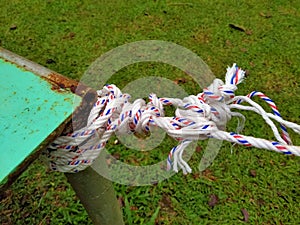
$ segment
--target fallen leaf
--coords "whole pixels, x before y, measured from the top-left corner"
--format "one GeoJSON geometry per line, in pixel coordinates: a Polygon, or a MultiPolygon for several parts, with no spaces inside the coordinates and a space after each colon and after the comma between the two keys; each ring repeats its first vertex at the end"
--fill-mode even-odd
{"type": "Polygon", "coordinates": [[[206,179],[211,180],[209,181],[213,181],[217,180],[217,178],[213,176],[213,174],[211,170],[207,169],[205,169],[202,173],[201,175],[206,179]]]}
{"type": "Polygon", "coordinates": [[[200,177],[200,173],[193,173],[193,177],[194,179],[198,179],[200,177]]]}
{"type": "Polygon", "coordinates": [[[184,78],[179,78],[175,79],[174,83],[177,84],[182,84],[186,83],[186,79],[184,78]]]}
{"type": "Polygon", "coordinates": [[[253,31],[251,30],[246,30],[246,32],[244,32],[248,35],[252,35],[253,31]]]}
{"type": "Polygon", "coordinates": [[[213,194],[211,196],[210,194],[210,199],[208,203],[209,206],[213,208],[218,202],[218,200],[219,200],[217,195],[213,194]]]}
{"type": "Polygon", "coordinates": [[[16,30],[17,29],[17,25],[14,24],[10,26],[10,30],[16,30]]]}
{"type": "Polygon", "coordinates": [[[246,222],[250,221],[249,220],[249,214],[247,210],[243,208],[242,207],[241,212],[242,212],[244,217],[243,221],[246,222]]]}
{"type": "Polygon", "coordinates": [[[264,12],[260,12],[259,15],[265,18],[270,18],[273,16],[269,13],[265,14],[264,12]]]}
{"type": "Polygon", "coordinates": [[[250,170],[249,174],[250,172],[250,176],[255,177],[256,177],[257,173],[256,175],[256,170],[252,169],[253,170],[250,170]]]}
{"type": "Polygon", "coordinates": [[[202,147],[201,146],[197,146],[195,151],[198,153],[202,151],[202,147]]]}
{"type": "Polygon", "coordinates": [[[246,29],[242,26],[234,24],[229,24],[229,27],[239,31],[246,32],[246,29]]]}
{"type": "Polygon", "coordinates": [[[165,193],[162,197],[162,198],[160,202],[161,207],[163,208],[167,208],[171,209],[173,208],[172,206],[172,202],[170,197],[166,194],[165,193]]]}
{"type": "Polygon", "coordinates": [[[225,40],[227,41],[225,42],[227,46],[232,46],[232,44],[229,40],[225,40]]]}
{"type": "Polygon", "coordinates": [[[63,35],[63,39],[72,39],[77,35],[73,32],[71,32],[69,33],[64,36],[63,35]]]}
{"type": "Polygon", "coordinates": [[[74,32],[70,32],[69,34],[69,38],[72,39],[74,38],[76,34],[74,32]]]}

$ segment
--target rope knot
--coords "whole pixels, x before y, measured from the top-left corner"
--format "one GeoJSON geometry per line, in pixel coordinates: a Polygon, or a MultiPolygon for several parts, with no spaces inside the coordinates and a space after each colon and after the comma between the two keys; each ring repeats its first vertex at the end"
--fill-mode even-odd
{"type": "Polygon", "coordinates": [[[180,167],[184,173],[190,173],[191,169],[182,157],[185,148],[194,140],[203,140],[209,138],[215,138],[221,140],[225,140],[246,146],[251,146],[268,149],[287,154],[291,154],[300,155],[300,147],[293,146],[287,131],[287,127],[300,134],[300,126],[291,122],[283,120],[274,102],[263,93],[255,91],[246,96],[235,96],[237,85],[243,81],[246,73],[234,64],[226,70],[225,83],[219,79],[215,79],[211,85],[203,89],[203,92],[196,95],[191,95],[183,99],[171,98],[159,98],[154,94],[150,94],[148,104],[142,99],[138,99],[131,103],[129,94],[122,94],[121,90],[114,85],[105,85],[102,90],[98,91],[98,98],[90,112],[86,126],[78,130],[64,136],[58,137],[53,143],[49,145],[45,154],[52,169],[64,172],[77,172],[92,164],[106,144],[113,133],[117,132],[121,134],[128,133],[141,134],[141,136],[146,133],[151,132],[151,128],[155,126],[165,130],[167,134],[179,142],[170,152],[167,159],[167,168],[172,169],[177,172],[180,167]],[[271,128],[277,141],[270,141],[242,135],[233,132],[229,133],[225,131],[226,125],[233,115],[238,117],[242,120],[238,125],[237,132],[241,131],[244,124],[245,118],[241,113],[232,111],[230,109],[250,110],[260,115],[271,128]],[[273,114],[267,112],[259,105],[250,99],[257,96],[268,103],[272,110],[273,114]],[[176,108],[174,117],[164,117],[164,105],[172,105],[176,108]],[[280,135],[277,128],[271,119],[280,123],[280,127],[282,134],[280,135]],[[247,102],[249,106],[241,105],[242,102],[247,102]]]}

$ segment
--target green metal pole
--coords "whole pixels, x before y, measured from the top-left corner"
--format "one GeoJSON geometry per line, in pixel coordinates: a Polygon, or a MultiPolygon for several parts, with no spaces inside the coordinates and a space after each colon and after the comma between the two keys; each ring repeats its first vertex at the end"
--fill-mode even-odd
{"type": "Polygon", "coordinates": [[[65,174],[67,178],[70,183],[87,211],[94,225],[124,225],[124,223],[121,210],[115,195],[115,192],[111,181],[108,180],[100,175],[93,169],[90,167],[78,173],[67,173],[65,174]]]}

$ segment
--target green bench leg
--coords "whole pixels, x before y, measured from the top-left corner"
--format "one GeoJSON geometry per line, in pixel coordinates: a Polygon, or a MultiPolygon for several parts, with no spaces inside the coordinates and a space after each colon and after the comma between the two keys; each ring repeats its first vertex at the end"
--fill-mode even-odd
{"type": "Polygon", "coordinates": [[[116,198],[114,188],[111,181],[108,180],[100,175],[91,168],[90,167],[78,173],[67,173],[65,174],[69,182],[72,186],[88,213],[94,225],[124,225],[122,214],[120,207],[116,198]]]}

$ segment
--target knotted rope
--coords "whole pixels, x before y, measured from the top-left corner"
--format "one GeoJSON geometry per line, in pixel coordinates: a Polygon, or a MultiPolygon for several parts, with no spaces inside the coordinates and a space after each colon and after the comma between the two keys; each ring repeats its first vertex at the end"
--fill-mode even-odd
{"type": "Polygon", "coordinates": [[[180,143],[170,151],[167,160],[167,168],[172,169],[177,173],[179,168],[183,170],[183,173],[190,173],[191,169],[182,157],[185,148],[194,140],[203,140],[208,138],[212,138],[229,141],[240,145],[249,146],[300,156],[300,146],[293,146],[286,127],[291,129],[298,134],[300,133],[300,126],[294,123],[282,119],[277,107],[273,101],[261,92],[253,92],[246,96],[235,96],[234,93],[238,84],[244,80],[245,72],[233,64],[232,68],[228,67],[225,79],[225,83],[219,79],[215,79],[212,84],[197,95],[191,95],[183,99],[173,98],[159,98],[154,94],[150,94],[148,104],[142,99],[138,99],[130,103],[130,95],[122,93],[115,85],[107,85],[101,90],[97,92],[98,98],[93,107],[88,118],[86,126],[81,129],[57,138],[47,149],[45,153],[47,157],[51,168],[62,172],[76,172],[84,169],[92,164],[106,144],[112,134],[137,133],[142,134],[149,133],[155,126],[161,128],[170,136],[177,140],[180,143]],[[232,111],[232,109],[247,110],[255,112],[261,116],[273,131],[276,141],[271,141],[239,134],[232,132],[226,132],[225,127],[228,121],[233,117],[240,117],[240,122],[237,131],[239,133],[244,126],[245,118],[241,113],[232,111]],[[273,114],[267,112],[258,104],[251,100],[256,95],[269,104],[273,112],[273,114]],[[164,116],[164,106],[173,105],[176,109],[174,117],[168,117],[164,116]],[[280,133],[273,121],[280,123],[281,135],[280,133]],[[248,105],[241,105],[242,101],[248,103],[248,105]]]}

